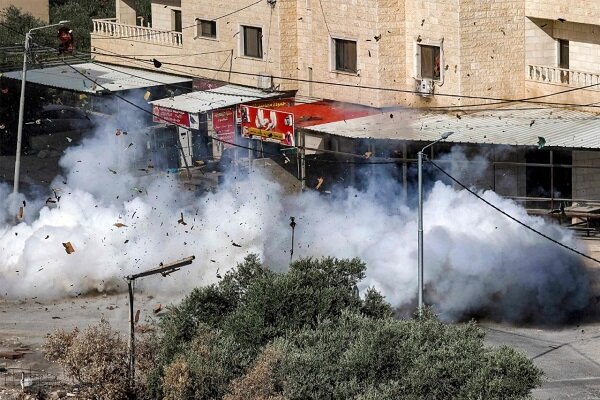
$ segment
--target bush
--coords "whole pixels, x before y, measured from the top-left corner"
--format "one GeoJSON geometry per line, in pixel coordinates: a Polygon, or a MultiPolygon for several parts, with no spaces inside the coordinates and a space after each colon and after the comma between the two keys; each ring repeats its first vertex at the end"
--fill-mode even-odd
{"type": "Polygon", "coordinates": [[[294,336],[277,342],[277,347],[283,356],[276,372],[286,399],[380,399],[419,398],[437,399],[460,398],[470,399],[493,398],[514,399],[527,398],[531,390],[541,383],[541,371],[523,355],[509,348],[488,349],[483,346],[483,332],[472,323],[461,325],[445,325],[431,315],[417,320],[375,320],[346,312],[341,319],[321,324],[315,329],[305,329],[294,336]]]}
{"type": "Polygon", "coordinates": [[[46,358],[50,361],[59,363],[81,386],[81,392],[84,397],[94,399],[117,400],[126,399],[128,395],[128,379],[127,346],[118,333],[112,329],[107,321],[101,320],[98,325],[90,326],[82,332],[75,328],[72,332],[61,330],[49,335],[43,349],[46,358]]]}

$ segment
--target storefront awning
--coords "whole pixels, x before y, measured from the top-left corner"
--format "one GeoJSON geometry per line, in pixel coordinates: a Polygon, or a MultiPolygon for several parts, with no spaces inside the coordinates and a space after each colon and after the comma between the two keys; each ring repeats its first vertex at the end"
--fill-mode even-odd
{"type": "Polygon", "coordinates": [[[501,145],[536,146],[542,137],[547,147],[563,148],[600,149],[600,114],[559,108],[532,108],[511,106],[509,107],[470,113],[455,112],[449,113],[425,113],[415,110],[406,109],[383,112],[365,117],[310,126],[307,129],[315,133],[336,135],[351,138],[415,141],[431,142],[437,140],[444,132],[455,132],[445,142],[501,145]]]}
{"type": "MultiPolygon", "coordinates": [[[[72,64],[76,71],[68,65],[31,70],[27,70],[27,82],[56,88],[85,93],[96,94],[121,91],[166,85],[186,83],[193,81],[188,78],[132,68],[94,63],[72,64]]],[[[13,71],[3,74],[4,77],[21,80],[23,71],[13,71]]]]}
{"type": "Polygon", "coordinates": [[[262,99],[280,97],[284,93],[278,92],[266,92],[258,89],[229,84],[220,87],[203,91],[198,91],[172,97],[151,101],[150,104],[163,108],[195,114],[226,107],[262,99]]]}

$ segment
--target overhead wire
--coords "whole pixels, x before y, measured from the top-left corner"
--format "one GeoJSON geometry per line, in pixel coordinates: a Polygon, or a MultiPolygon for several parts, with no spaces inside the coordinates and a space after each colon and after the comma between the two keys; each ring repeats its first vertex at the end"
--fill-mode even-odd
{"type": "MultiPolygon", "coordinates": [[[[209,20],[211,21],[216,21],[237,13],[247,9],[264,1],[265,0],[259,0],[246,6],[236,10],[220,16],[209,20]]],[[[148,37],[168,33],[181,33],[180,31],[170,30],[161,30],[157,32],[145,34],[144,37],[148,37]]],[[[139,35],[135,34],[137,35],[124,36],[105,38],[94,38],[94,40],[106,40],[125,39],[139,37],[139,35]]],[[[198,27],[197,24],[195,24],[182,27],[181,30],[198,27]]]]}
{"type": "MultiPolygon", "coordinates": [[[[510,99],[494,97],[477,96],[448,93],[436,93],[436,96],[464,99],[479,100],[500,101],[510,103],[517,103],[519,102],[533,104],[541,104],[549,106],[558,106],[581,107],[600,108],[600,105],[595,105],[561,102],[548,102],[524,99],[510,99]]],[[[320,84],[338,87],[343,87],[383,91],[390,92],[412,94],[419,94],[420,92],[414,90],[364,85],[356,85],[339,82],[320,81],[272,75],[272,78],[283,81],[289,81],[307,83],[320,84]]],[[[230,71],[210,67],[168,62],[165,61],[161,64],[192,69],[221,72],[225,73],[230,71]]],[[[134,59],[141,62],[150,63],[153,61],[141,60],[116,53],[111,54],[98,52],[91,52],[97,55],[126,59],[134,59]]],[[[255,73],[231,70],[231,73],[237,75],[258,77],[263,75],[255,73]]],[[[579,90],[583,90],[582,87],[568,89],[568,91],[579,90]]],[[[548,97],[560,94],[560,91],[552,94],[543,96],[548,97]]],[[[171,69],[179,73],[186,74],[186,71],[171,69]]],[[[97,47],[95,47],[103,51],[108,50],[97,47]]]]}
{"type": "Polygon", "coordinates": [[[470,188],[451,175],[433,161],[429,160],[428,162],[452,181],[489,206],[498,212],[529,230],[542,237],[572,252],[597,263],[600,264],[600,260],[599,260],[565,244],[534,228],[511,215],[478,194],[470,188]]]}

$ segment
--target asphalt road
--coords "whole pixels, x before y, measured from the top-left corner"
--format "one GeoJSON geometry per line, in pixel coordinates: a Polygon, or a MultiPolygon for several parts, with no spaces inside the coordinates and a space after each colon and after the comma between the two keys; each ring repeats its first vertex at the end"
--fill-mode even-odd
{"type": "Polygon", "coordinates": [[[529,328],[517,327],[503,324],[481,323],[482,328],[486,331],[486,343],[491,346],[508,345],[523,352],[539,367],[544,371],[544,382],[541,388],[534,391],[533,396],[537,399],[600,399],[600,322],[589,322],[558,328],[529,328]]]}

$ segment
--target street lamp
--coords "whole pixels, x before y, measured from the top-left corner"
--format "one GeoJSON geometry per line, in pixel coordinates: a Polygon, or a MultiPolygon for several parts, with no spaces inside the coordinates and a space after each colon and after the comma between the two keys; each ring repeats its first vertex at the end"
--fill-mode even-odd
{"type": "Polygon", "coordinates": [[[168,264],[161,263],[159,267],[139,273],[126,276],[128,286],[129,304],[129,314],[130,332],[128,344],[128,360],[129,380],[130,388],[135,399],[135,333],[134,326],[135,322],[134,317],[134,284],[136,279],[152,275],[159,274],[165,277],[177,271],[183,266],[191,265],[196,256],[191,256],[168,264]]]}
{"type": "Polygon", "coordinates": [[[19,192],[19,177],[20,173],[21,151],[22,140],[23,122],[24,114],[25,94],[27,67],[27,57],[30,46],[31,35],[32,31],[63,25],[70,21],[63,20],[58,23],[30,29],[26,34],[23,61],[22,80],[20,100],[19,111],[17,136],[16,155],[15,165],[13,193],[16,194],[19,192]]]}
{"type": "Polygon", "coordinates": [[[423,198],[422,177],[422,173],[423,151],[439,142],[448,138],[453,132],[444,132],[439,139],[422,148],[418,153],[418,312],[421,316],[424,307],[423,300],[423,226],[423,198]]]}

